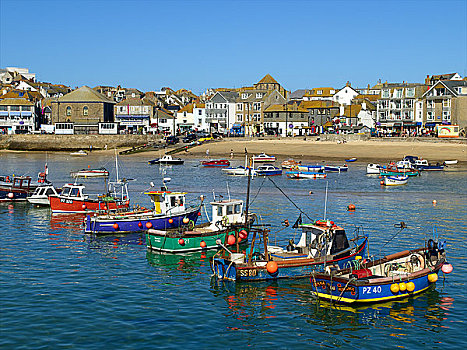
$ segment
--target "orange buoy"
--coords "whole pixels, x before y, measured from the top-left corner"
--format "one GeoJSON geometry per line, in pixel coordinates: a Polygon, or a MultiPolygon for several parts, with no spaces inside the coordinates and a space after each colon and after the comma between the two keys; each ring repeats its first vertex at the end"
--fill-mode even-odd
{"type": "Polygon", "coordinates": [[[437,200],[433,200],[432,203],[435,207],[437,203],[437,200]]]}
{"type": "Polygon", "coordinates": [[[185,245],[185,242],[183,238],[180,238],[178,241],[179,244],[183,246],[185,245]]]}
{"type": "Polygon", "coordinates": [[[173,223],[173,219],[171,218],[167,221],[171,224],[173,223]]]}
{"type": "Polygon", "coordinates": [[[8,198],[13,199],[14,198],[14,194],[11,192],[9,193],[8,194],[8,198]]]}
{"type": "Polygon", "coordinates": [[[185,217],[184,219],[183,217],[183,223],[186,224],[189,222],[189,218],[185,217]]]}
{"type": "Polygon", "coordinates": [[[86,205],[84,203],[82,206],[83,211],[85,208],[86,210],[86,205]]]}
{"type": "Polygon", "coordinates": [[[395,294],[397,294],[398,293],[400,289],[398,284],[397,283],[393,283],[390,288],[391,292],[395,294]]]}
{"type": "Polygon", "coordinates": [[[114,229],[117,230],[119,229],[119,225],[116,223],[114,223],[113,226],[114,229]]]}
{"type": "Polygon", "coordinates": [[[200,247],[202,248],[206,248],[206,246],[207,246],[205,241],[203,239],[200,243],[200,247]]]}
{"type": "Polygon", "coordinates": [[[266,266],[267,271],[271,274],[275,274],[278,270],[278,266],[276,262],[274,261],[269,261],[266,266]]]}
{"type": "Polygon", "coordinates": [[[384,185],[384,181],[380,181],[380,184],[383,185],[384,185]]]}
{"type": "Polygon", "coordinates": [[[408,293],[409,292],[413,292],[415,290],[415,286],[414,282],[408,282],[406,285],[408,293]]]}
{"type": "Polygon", "coordinates": [[[146,225],[147,229],[153,228],[151,227],[153,226],[151,222],[147,222],[146,225]]]}
{"type": "Polygon", "coordinates": [[[248,235],[247,231],[245,230],[241,230],[239,233],[239,237],[242,239],[246,239],[248,235]]]}
{"type": "Polygon", "coordinates": [[[354,211],[356,208],[354,204],[349,204],[347,208],[349,211],[354,211]]]}
{"type": "Polygon", "coordinates": [[[234,235],[229,235],[227,238],[227,243],[228,245],[232,245],[236,243],[236,240],[234,235]]]}
{"type": "Polygon", "coordinates": [[[436,273],[432,273],[428,275],[428,281],[431,283],[435,283],[438,279],[438,275],[436,273]]]}
{"type": "Polygon", "coordinates": [[[407,286],[404,282],[400,282],[402,283],[399,283],[399,289],[401,292],[405,292],[407,290],[407,286]]]}

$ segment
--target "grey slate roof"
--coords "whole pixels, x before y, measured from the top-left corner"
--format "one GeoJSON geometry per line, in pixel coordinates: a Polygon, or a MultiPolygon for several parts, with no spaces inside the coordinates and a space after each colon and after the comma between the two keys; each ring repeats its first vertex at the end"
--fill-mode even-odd
{"type": "Polygon", "coordinates": [[[115,101],[109,99],[103,95],[87,86],[83,86],[59,98],[57,101],[61,103],[64,102],[98,102],[115,104],[115,101]]]}

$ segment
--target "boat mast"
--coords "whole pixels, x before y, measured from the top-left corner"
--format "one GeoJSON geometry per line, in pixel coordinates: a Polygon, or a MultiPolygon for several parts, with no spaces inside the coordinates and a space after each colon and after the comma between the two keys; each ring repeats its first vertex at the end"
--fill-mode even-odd
{"type": "Polygon", "coordinates": [[[326,220],[327,199],[328,191],[328,182],[326,182],[325,198],[324,209],[324,216],[323,220],[326,220]]]}

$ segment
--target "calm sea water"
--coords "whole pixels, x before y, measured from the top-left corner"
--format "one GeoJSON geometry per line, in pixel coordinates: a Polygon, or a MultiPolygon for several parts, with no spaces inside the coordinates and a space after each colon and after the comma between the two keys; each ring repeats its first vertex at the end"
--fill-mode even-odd
{"type": "MultiPolygon", "coordinates": [[[[462,170],[439,173],[425,173],[420,177],[410,179],[408,185],[394,188],[381,188],[378,178],[365,175],[365,165],[351,164],[349,173],[329,175],[327,180],[290,180],[283,176],[272,179],[310,218],[323,218],[326,182],[329,188],[326,215],[351,232],[359,225],[371,236],[370,250],[372,254],[388,253],[416,246],[435,232],[448,242],[448,257],[455,269],[445,280],[441,277],[435,289],[407,301],[383,304],[362,308],[338,307],[314,300],[307,280],[241,284],[218,282],[210,277],[209,255],[199,253],[183,256],[157,254],[148,252],[140,235],[96,237],[83,234],[81,224],[84,217],[73,215],[52,215],[48,209],[24,204],[0,204],[0,349],[77,348],[81,349],[186,348],[206,349],[219,348],[345,348],[366,349],[415,348],[446,349],[467,347],[466,327],[467,228],[467,172],[462,170]],[[409,227],[382,249],[387,240],[398,231],[393,225],[403,220],[409,227]],[[358,207],[354,213],[345,210],[350,202],[358,207]]],[[[198,159],[188,159],[182,167],[162,168],[147,165],[145,158],[120,157],[120,176],[135,179],[130,188],[133,202],[148,206],[149,202],[142,193],[152,180],[158,187],[163,177],[172,177],[171,189],[188,190],[191,201],[203,194],[209,202],[214,194],[246,199],[246,179],[226,177],[219,169],[198,168],[198,159]]],[[[284,245],[295,232],[280,225],[284,219],[294,222],[299,212],[268,179],[256,178],[251,183],[252,211],[257,213],[261,223],[271,224],[271,238],[274,244],[284,245]]],[[[74,158],[64,154],[49,154],[47,159],[50,171],[49,178],[58,186],[70,181],[69,172],[83,168],[105,166],[113,171],[114,160],[94,154],[83,158],[74,158]]],[[[45,154],[0,154],[0,173],[36,175],[44,166],[45,154]]],[[[90,189],[100,190],[102,184],[96,180],[85,182],[90,189]]]]}

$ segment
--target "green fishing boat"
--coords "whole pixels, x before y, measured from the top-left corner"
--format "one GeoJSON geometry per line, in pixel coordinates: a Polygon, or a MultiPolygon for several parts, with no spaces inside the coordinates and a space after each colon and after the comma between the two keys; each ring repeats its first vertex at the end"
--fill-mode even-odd
{"type": "Polygon", "coordinates": [[[380,175],[383,176],[416,176],[420,175],[420,171],[416,169],[411,168],[407,168],[387,167],[389,168],[384,168],[380,169],[380,175]]]}

